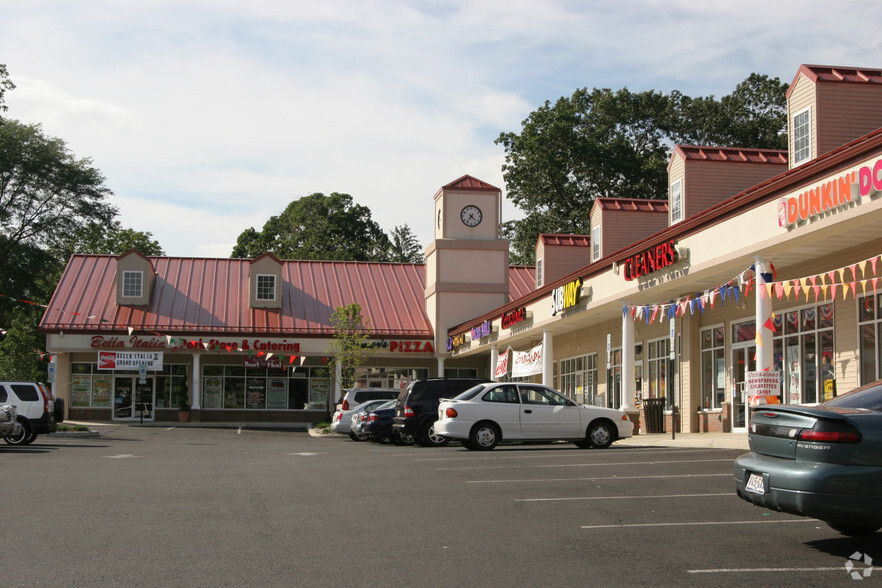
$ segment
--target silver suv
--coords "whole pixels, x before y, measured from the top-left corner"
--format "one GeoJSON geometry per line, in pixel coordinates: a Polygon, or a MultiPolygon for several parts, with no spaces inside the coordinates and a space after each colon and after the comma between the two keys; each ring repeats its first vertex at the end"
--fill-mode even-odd
{"type": "Polygon", "coordinates": [[[51,433],[57,431],[57,423],[63,422],[64,416],[64,404],[62,399],[56,400],[47,386],[38,382],[5,382],[0,382],[0,404],[10,404],[16,407],[18,421],[21,425],[19,432],[4,436],[4,442],[13,445],[26,445],[32,443],[39,434],[51,433]]]}
{"type": "Polygon", "coordinates": [[[16,407],[13,405],[0,405],[0,436],[18,435],[22,427],[18,420],[16,407]]]}

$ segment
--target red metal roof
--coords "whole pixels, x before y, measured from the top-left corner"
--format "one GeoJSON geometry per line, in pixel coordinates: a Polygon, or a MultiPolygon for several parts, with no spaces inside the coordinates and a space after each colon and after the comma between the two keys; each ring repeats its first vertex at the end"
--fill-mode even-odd
{"type": "Polygon", "coordinates": [[[784,150],[725,147],[695,146],[687,145],[677,145],[674,150],[675,154],[679,153],[684,159],[700,161],[725,161],[730,162],[787,165],[788,161],[788,152],[784,150]]]}
{"type": "Polygon", "coordinates": [[[590,237],[585,235],[561,234],[540,234],[538,239],[546,245],[559,246],[578,246],[587,247],[590,243],[590,237]]]}
{"type": "Polygon", "coordinates": [[[531,266],[510,266],[509,275],[509,299],[513,301],[519,299],[533,291],[535,288],[535,267],[531,266]]]}
{"type": "Polygon", "coordinates": [[[655,212],[668,214],[668,204],[667,200],[636,199],[624,198],[599,197],[595,199],[595,204],[604,210],[631,210],[645,212],[655,212]]]}
{"type": "MultiPolygon", "coordinates": [[[[70,259],[40,324],[43,332],[78,332],[115,331],[128,328],[171,335],[196,332],[282,334],[328,336],[334,332],[329,320],[335,307],[355,302],[360,304],[373,336],[432,336],[432,328],[425,311],[425,266],[421,264],[323,261],[282,261],[282,309],[250,308],[248,295],[250,259],[149,257],[157,273],[149,306],[121,306],[116,304],[116,256],[96,255],[75,255],[70,259]]],[[[533,267],[511,267],[510,294],[512,301],[533,291],[533,267]]]]}
{"type": "Polygon", "coordinates": [[[442,187],[442,189],[454,189],[474,191],[499,191],[499,189],[483,181],[469,175],[465,175],[460,178],[442,187]]]}
{"type": "Polygon", "coordinates": [[[882,69],[835,66],[812,65],[802,64],[798,70],[786,94],[788,98],[795,84],[801,74],[816,83],[843,83],[866,84],[882,84],[882,69]]]}

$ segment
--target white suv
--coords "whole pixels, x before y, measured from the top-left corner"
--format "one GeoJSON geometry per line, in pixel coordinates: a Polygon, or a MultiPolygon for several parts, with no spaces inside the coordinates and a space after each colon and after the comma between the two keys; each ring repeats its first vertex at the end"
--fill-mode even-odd
{"type": "Polygon", "coordinates": [[[36,382],[0,382],[0,404],[10,404],[16,406],[18,419],[21,426],[21,431],[4,437],[5,442],[12,445],[26,445],[31,443],[36,439],[37,435],[51,433],[57,431],[57,423],[64,421],[64,404],[62,399],[56,400],[46,385],[36,382]]]}

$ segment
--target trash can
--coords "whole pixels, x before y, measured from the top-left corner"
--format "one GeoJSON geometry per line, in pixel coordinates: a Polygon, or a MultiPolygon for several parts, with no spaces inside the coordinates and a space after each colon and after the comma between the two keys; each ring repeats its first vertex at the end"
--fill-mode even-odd
{"type": "Polygon", "coordinates": [[[664,416],[665,398],[644,398],[643,403],[646,426],[647,433],[664,433],[665,429],[664,416]]]}

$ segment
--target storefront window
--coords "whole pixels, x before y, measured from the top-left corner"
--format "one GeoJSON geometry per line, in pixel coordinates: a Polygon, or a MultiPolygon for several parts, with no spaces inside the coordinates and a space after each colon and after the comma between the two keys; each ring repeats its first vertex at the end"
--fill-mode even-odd
{"type": "Polygon", "coordinates": [[[666,406],[670,409],[672,406],[672,400],[667,393],[668,389],[669,340],[668,338],[649,342],[648,346],[647,395],[648,398],[667,398],[666,406]]]}
{"type": "Polygon", "coordinates": [[[882,377],[882,325],[882,295],[870,295],[858,298],[858,314],[860,337],[860,384],[866,384],[882,377]]]}
{"type": "Polygon", "coordinates": [[[723,325],[703,330],[701,334],[702,396],[702,408],[710,410],[720,409],[725,399],[725,333],[723,325]]]}
{"type": "Polygon", "coordinates": [[[327,405],[331,383],[330,370],[325,367],[298,366],[290,369],[273,367],[259,368],[245,368],[241,366],[204,365],[202,369],[202,408],[209,409],[287,410],[323,410],[327,405]]]}
{"type": "Polygon", "coordinates": [[[580,403],[594,405],[597,401],[597,392],[596,388],[597,376],[597,354],[592,354],[566,359],[560,361],[559,390],[565,395],[580,403]]]}
{"type": "MultiPolygon", "coordinates": [[[[83,362],[76,362],[71,364],[70,406],[78,408],[111,408],[115,379],[125,380],[126,385],[131,385],[131,378],[139,374],[135,372],[97,370],[97,363],[83,362]]],[[[147,376],[154,386],[155,400],[152,404],[157,408],[175,407],[176,395],[185,395],[187,388],[187,366],[182,364],[166,364],[160,372],[148,372],[147,376]]]]}

